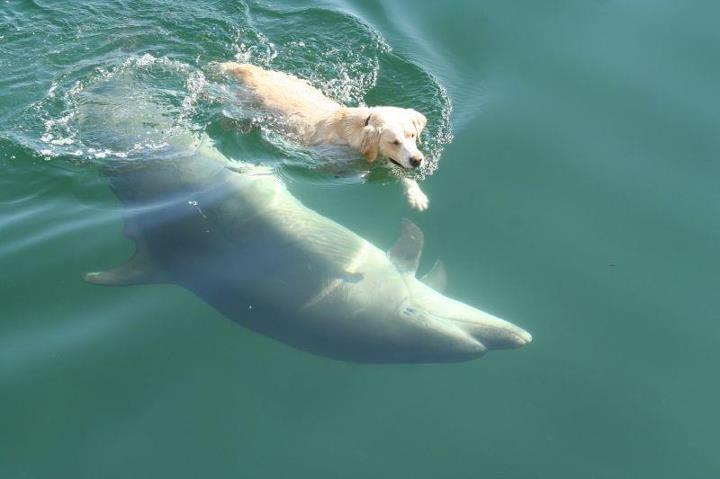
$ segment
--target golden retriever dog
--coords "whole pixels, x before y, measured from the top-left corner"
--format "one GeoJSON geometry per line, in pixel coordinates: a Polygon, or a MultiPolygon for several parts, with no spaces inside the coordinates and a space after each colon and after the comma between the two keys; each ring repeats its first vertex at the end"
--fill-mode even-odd
{"type": "MultiPolygon", "coordinates": [[[[346,107],[327,97],[305,80],[292,75],[247,64],[229,62],[220,64],[221,71],[231,74],[247,87],[264,108],[283,117],[292,131],[307,145],[331,144],[348,146],[357,150],[370,162],[374,162],[378,157],[385,158],[403,168],[412,169],[419,167],[424,162],[424,155],[417,149],[417,141],[427,121],[424,115],[412,109],[385,106],[377,107],[346,107]]],[[[414,179],[401,178],[406,197],[412,207],[422,211],[428,208],[428,199],[414,179]]]]}

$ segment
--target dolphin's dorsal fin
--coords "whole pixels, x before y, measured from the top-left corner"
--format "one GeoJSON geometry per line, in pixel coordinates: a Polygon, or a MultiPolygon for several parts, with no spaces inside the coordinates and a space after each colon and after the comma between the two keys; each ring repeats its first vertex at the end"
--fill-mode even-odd
{"type": "Polygon", "coordinates": [[[437,260],[429,272],[422,277],[421,281],[438,292],[443,293],[447,286],[447,274],[443,261],[437,260]]]}
{"type": "Polygon", "coordinates": [[[137,247],[134,255],[126,262],[118,267],[103,271],[86,273],[83,278],[90,283],[108,286],[117,286],[161,283],[166,282],[165,276],[153,261],[144,253],[142,248],[137,247]]]}
{"type": "Polygon", "coordinates": [[[424,244],[424,236],[421,230],[413,223],[407,219],[402,219],[401,226],[400,236],[387,253],[387,256],[396,267],[400,271],[414,274],[417,270],[424,244]]]}

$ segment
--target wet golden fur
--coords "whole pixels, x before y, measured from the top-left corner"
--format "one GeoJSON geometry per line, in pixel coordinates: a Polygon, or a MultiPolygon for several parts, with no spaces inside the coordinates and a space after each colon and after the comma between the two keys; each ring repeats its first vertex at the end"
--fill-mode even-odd
{"type": "MultiPolygon", "coordinates": [[[[231,74],[243,84],[262,105],[267,110],[282,116],[290,129],[304,142],[309,145],[327,144],[346,145],[358,150],[368,161],[373,162],[379,157],[387,158],[403,168],[416,168],[424,161],[424,157],[417,147],[417,142],[427,120],[422,114],[414,110],[388,106],[347,108],[327,97],[308,82],[293,75],[262,68],[254,65],[229,62],[220,65],[221,71],[231,74]]],[[[403,178],[402,183],[411,206],[423,211],[428,205],[428,200],[414,180],[403,178]]]]}

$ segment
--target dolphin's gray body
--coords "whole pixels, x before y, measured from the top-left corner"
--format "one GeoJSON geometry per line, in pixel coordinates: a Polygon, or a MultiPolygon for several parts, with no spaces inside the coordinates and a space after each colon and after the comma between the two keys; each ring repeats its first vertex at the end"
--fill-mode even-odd
{"type": "MultiPolygon", "coordinates": [[[[400,239],[387,253],[335,222],[302,205],[276,176],[253,166],[240,173],[207,139],[193,142],[189,136],[178,135],[169,143],[160,160],[126,161],[104,169],[111,186],[126,210],[125,234],[136,243],[136,253],[126,264],[111,270],[86,275],[87,280],[95,284],[118,285],[149,283],[174,283],[186,287],[229,318],[253,330],[309,352],[342,360],[362,362],[445,362],[469,360],[483,355],[487,349],[518,347],[531,342],[531,336],[519,327],[442,295],[444,271],[437,266],[423,282],[414,277],[422,247],[422,233],[411,223],[405,221],[400,239]]],[[[109,122],[119,130],[112,133],[113,141],[132,143],[138,126],[109,122]]],[[[108,116],[107,108],[97,115],[108,116]]]]}

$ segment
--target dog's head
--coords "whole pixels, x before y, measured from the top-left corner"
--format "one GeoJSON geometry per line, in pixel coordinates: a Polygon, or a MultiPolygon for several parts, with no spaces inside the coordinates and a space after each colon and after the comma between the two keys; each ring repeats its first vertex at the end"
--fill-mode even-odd
{"type": "Polygon", "coordinates": [[[360,151],[371,163],[379,156],[384,157],[401,167],[410,169],[419,167],[424,162],[424,156],[417,147],[420,135],[425,126],[427,121],[424,115],[412,109],[406,109],[394,107],[376,107],[371,109],[369,114],[364,121],[360,151]]]}

